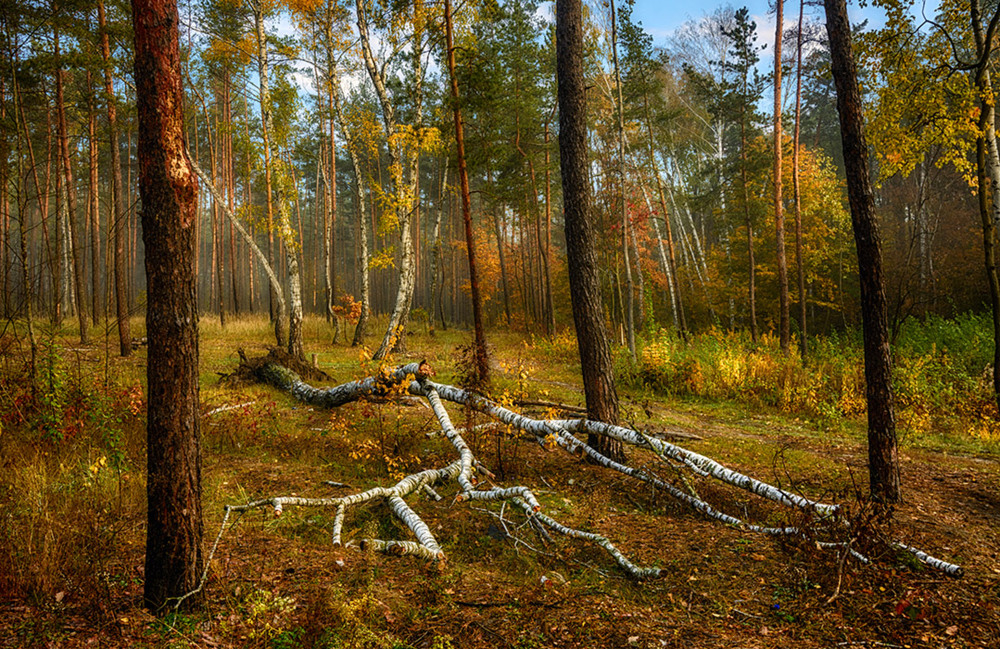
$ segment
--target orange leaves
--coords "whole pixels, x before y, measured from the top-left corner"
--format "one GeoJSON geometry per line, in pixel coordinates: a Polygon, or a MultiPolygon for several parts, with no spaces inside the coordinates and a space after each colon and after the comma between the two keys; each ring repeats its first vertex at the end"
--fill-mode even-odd
{"type": "Polygon", "coordinates": [[[339,304],[333,307],[333,313],[338,317],[344,318],[352,324],[357,322],[360,317],[362,309],[362,302],[354,300],[353,295],[343,293],[339,299],[339,304]]]}

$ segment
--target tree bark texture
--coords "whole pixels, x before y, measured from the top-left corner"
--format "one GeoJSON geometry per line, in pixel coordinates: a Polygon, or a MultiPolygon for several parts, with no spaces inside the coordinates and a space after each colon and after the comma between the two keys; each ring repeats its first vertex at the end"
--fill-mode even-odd
{"type": "Polygon", "coordinates": [[[476,262],[475,242],[473,236],[470,190],[466,162],[462,116],[459,101],[459,89],[455,69],[455,56],[453,40],[451,4],[450,0],[445,0],[444,8],[446,27],[447,57],[456,139],[458,170],[470,279],[474,326],[474,347],[477,382],[481,387],[489,382],[489,365],[483,324],[482,307],[476,262]]]}
{"type": "MultiPolygon", "coordinates": [[[[851,533],[846,521],[837,518],[840,506],[819,502],[735,471],[707,457],[637,430],[585,419],[535,419],[508,409],[472,391],[431,382],[432,369],[424,362],[383,370],[374,376],[321,390],[305,383],[294,372],[266,360],[244,362],[257,379],[270,384],[317,408],[333,408],[362,399],[386,399],[405,392],[428,401],[445,437],[451,442],[459,457],[443,468],[424,470],[405,477],[391,487],[376,486],[344,497],[306,498],[294,495],[267,498],[242,505],[228,505],[220,536],[230,513],[272,507],[276,516],[287,506],[334,508],[333,545],[340,545],[347,508],[383,500],[393,514],[411,530],[417,541],[361,540],[361,546],[394,555],[416,555],[436,562],[446,557],[425,522],[403,499],[422,489],[434,500],[443,500],[433,487],[446,481],[459,486],[453,502],[503,501],[523,510],[528,518],[561,534],[591,542],[605,549],[626,573],[638,580],[662,575],[658,568],[642,568],[631,562],[606,537],[564,526],[543,513],[541,504],[528,486],[499,487],[491,481],[496,477],[479,461],[460,433],[469,429],[456,429],[444,405],[445,400],[497,420],[488,426],[500,425],[530,433],[541,446],[551,450],[557,448],[665,492],[709,518],[742,530],[772,536],[804,536],[822,548],[846,549],[850,556],[865,564],[870,560],[850,548],[843,536],[851,533]],[[751,523],[721,511],[698,496],[688,480],[714,480],[799,511],[801,526],[770,526],[751,523]],[[579,439],[579,433],[605,436],[644,452],[651,452],[658,460],[673,462],[687,490],[648,471],[646,465],[632,466],[610,459],[579,439]],[[491,479],[488,485],[477,484],[476,473],[491,479]]],[[[954,576],[962,575],[962,568],[895,541],[893,547],[908,552],[928,566],[954,576]]]]}
{"type": "Polygon", "coordinates": [[[884,502],[901,501],[899,465],[896,438],[887,312],[881,256],[881,241],[870,180],[863,113],[851,43],[851,35],[845,0],[825,0],[825,5],[833,75],[837,90],[837,101],[846,171],[848,192],[859,267],[863,327],[868,427],[870,489],[872,498],[884,502]]]}
{"type": "Polygon", "coordinates": [[[800,355],[804,362],[807,355],[808,344],[807,331],[807,307],[803,253],[803,239],[801,206],[799,150],[801,115],[803,30],[805,0],[800,0],[800,12],[797,30],[796,67],[796,92],[795,115],[793,146],[793,186],[795,217],[795,242],[799,306],[800,332],[800,355]]]}
{"type": "MultiPolygon", "coordinates": [[[[582,370],[588,415],[591,419],[616,424],[618,417],[618,400],[613,378],[612,360],[604,323],[602,303],[594,247],[594,234],[590,214],[590,191],[587,160],[586,89],[583,71],[583,41],[581,0],[557,0],[556,10],[557,70],[560,134],[559,142],[564,200],[564,215],[571,300],[582,370]]],[[[612,459],[618,460],[624,455],[620,443],[606,438],[592,436],[587,443],[612,459]]]]}
{"type": "Polygon", "coordinates": [[[109,127],[109,139],[111,152],[112,182],[112,217],[114,260],[114,275],[116,314],[121,357],[131,356],[132,349],[129,325],[129,296],[127,288],[125,254],[126,210],[123,200],[124,187],[122,179],[115,97],[113,87],[113,65],[111,61],[108,31],[106,25],[104,2],[99,0],[98,5],[99,24],[104,72],[105,90],[109,127]]]}
{"type": "Polygon", "coordinates": [[[77,222],[77,196],[69,150],[64,93],[64,74],[59,49],[58,31],[55,40],[55,55],[58,62],[56,73],[56,96],[60,155],[66,188],[68,226],[70,235],[69,240],[71,253],[74,293],[74,302],[77,312],[81,344],[85,345],[89,343],[87,309],[84,286],[85,276],[85,262],[81,260],[83,248],[83,225],[77,222]]]}
{"type": "Polygon", "coordinates": [[[1000,410],[1000,278],[998,274],[996,258],[997,237],[996,226],[1000,221],[1000,155],[998,150],[995,123],[995,102],[988,63],[990,57],[984,56],[993,39],[983,35],[981,11],[979,0],[972,0],[970,10],[977,54],[982,62],[975,72],[975,82],[981,98],[980,103],[979,130],[982,135],[977,138],[977,173],[979,209],[982,223],[985,267],[990,293],[990,302],[994,328],[994,357],[992,377],[995,401],[1000,410]],[[987,194],[992,200],[991,206],[987,194]]]}
{"type": "Polygon", "coordinates": [[[148,390],[147,457],[147,532],[144,601],[152,611],[162,611],[169,601],[196,589],[201,572],[202,558],[201,464],[199,418],[196,277],[194,269],[198,182],[186,151],[183,126],[183,101],[178,34],[178,14],[175,0],[134,0],[132,4],[135,39],[135,79],[137,95],[139,176],[147,282],[148,390]]]}
{"type": "Polygon", "coordinates": [[[783,19],[783,0],[776,0],[776,33],[774,51],[774,140],[774,200],[776,239],[777,250],[776,255],[779,290],[779,340],[782,351],[788,352],[790,345],[790,317],[789,296],[784,234],[784,218],[782,188],[782,153],[781,90],[783,19]]]}
{"type": "MultiPolygon", "coordinates": [[[[405,332],[415,285],[414,253],[411,216],[416,203],[418,153],[413,146],[405,157],[402,145],[387,148],[389,165],[396,194],[396,215],[400,236],[400,270],[399,283],[393,309],[384,335],[380,345],[373,355],[374,359],[382,359],[395,349],[404,347],[405,332]],[[411,177],[408,186],[404,188],[404,175],[402,166],[405,158],[411,177]]],[[[367,12],[368,8],[364,0],[356,0],[356,18],[365,67],[373,83],[382,111],[384,127],[388,136],[397,132],[398,126],[395,116],[395,108],[390,97],[384,74],[384,66],[380,66],[375,59],[371,46],[367,12]]],[[[422,121],[422,71],[420,53],[415,51],[412,55],[414,72],[415,102],[414,126],[420,126],[422,121]]],[[[419,36],[414,37],[414,48],[419,49],[419,36]]]]}
{"type": "Polygon", "coordinates": [[[87,87],[89,92],[88,103],[88,129],[89,177],[88,210],[90,229],[90,238],[92,293],[92,322],[95,327],[99,324],[101,286],[100,251],[100,211],[98,178],[99,164],[99,150],[96,129],[96,110],[95,91],[92,87],[90,71],[87,71],[87,87]]]}
{"type": "MultiPolygon", "coordinates": [[[[269,262],[274,268],[276,259],[274,241],[274,207],[273,184],[272,153],[270,143],[270,135],[273,131],[272,120],[272,104],[269,83],[269,68],[267,58],[267,41],[264,29],[264,3],[259,0],[251,3],[251,8],[254,18],[257,63],[259,82],[259,102],[261,117],[263,146],[268,242],[267,254],[269,262]]],[[[269,309],[274,325],[276,344],[280,347],[285,346],[284,312],[276,312],[277,300],[272,288],[269,293],[269,309]]]]}
{"type": "MultiPolygon", "coordinates": [[[[622,88],[617,45],[616,11],[614,0],[610,0],[611,28],[611,45],[617,101],[618,164],[622,236],[622,251],[626,280],[626,315],[625,322],[628,348],[633,362],[636,362],[635,325],[634,287],[629,248],[629,241],[630,220],[628,214],[628,207],[626,187],[626,175],[624,109],[622,88]]],[[[638,269],[638,255],[636,261],[638,269]]]]}

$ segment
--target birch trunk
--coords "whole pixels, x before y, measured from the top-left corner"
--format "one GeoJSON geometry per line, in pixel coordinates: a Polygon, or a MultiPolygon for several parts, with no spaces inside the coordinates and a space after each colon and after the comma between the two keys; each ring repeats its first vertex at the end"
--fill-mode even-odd
{"type": "MultiPolygon", "coordinates": [[[[405,158],[410,176],[410,182],[404,187],[404,152],[401,145],[388,147],[389,166],[395,191],[396,217],[399,229],[400,245],[400,277],[394,305],[385,334],[373,358],[382,359],[392,351],[403,347],[407,323],[415,285],[414,255],[411,222],[411,215],[416,199],[418,153],[415,146],[405,158]]],[[[399,129],[396,118],[394,106],[389,96],[383,67],[376,62],[371,47],[367,10],[364,0],[356,0],[357,21],[364,64],[373,84],[381,106],[384,125],[388,136],[396,134],[399,129]]],[[[422,68],[418,35],[412,55],[415,88],[414,97],[416,109],[415,122],[419,127],[422,117],[422,68]]]]}

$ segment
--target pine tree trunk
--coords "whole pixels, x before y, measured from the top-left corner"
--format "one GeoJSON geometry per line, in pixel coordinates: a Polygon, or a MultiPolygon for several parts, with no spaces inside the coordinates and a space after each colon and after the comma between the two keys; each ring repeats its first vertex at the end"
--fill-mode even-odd
{"type": "Polygon", "coordinates": [[[66,72],[62,69],[59,51],[58,31],[55,41],[55,54],[59,66],[56,71],[58,127],[59,131],[60,153],[66,186],[68,227],[70,236],[75,305],[79,323],[81,344],[89,344],[88,325],[84,285],[85,277],[84,263],[81,259],[83,246],[82,235],[82,224],[77,222],[77,212],[76,189],[69,152],[63,88],[63,77],[66,72]]]}
{"type": "MultiPolygon", "coordinates": [[[[54,248],[51,263],[53,271],[53,298],[52,323],[58,327],[62,325],[63,315],[63,304],[65,300],[63,250],[65,239],[63,232],[63,222],[64,216],[63,201],[64,197],[63,186],[63,175],[59,169],[61,161],[57,161],[55,179],[55,202],[53,234],[54,238],[54,248]]],[[[51,159],[52,155],[51,136],[51,106],[47,106],[46,114],[47,119],[46,173],[47,181],[51,176],[51,159]]]]}
{"type": "MultiPolygon", "coordinates": [[[[571,297],[589,418],[616,424],[618,416],[618,401],[613,378],[612,361],[604,325],[603,312],[594,248],[594,234],[590,211],[590,191],[588,173],[586,110],[586,89],[583,71],[583,42],[581,0],[558,0],[556,8],[557,71],[560,124],[560,154],[563,182],[565,229],[571,297]]],[[[621,444],[590,434],[587,443],[606,456],[617,459],[623,456],[621,444]]]]}
{"type": "Polygon", "coordinates": [[[551,205],[551,171],[550,148],[550,134],[549,121],[557,108],[553,105],[553,110],[547,119],[544,126],[545,160],[545,214],[546,236],[544,250],[545,294],[545,305],[546,329],[551,336],[555,336],[555,320],[551,271],[552,212],[551,205]]]}
{"type": "Polygon", "coordinates": [[[339,89],[340,80],[336,67],[331,63],[328,82],[330,84],[334,110],[337,118],[340,121],[343,135],[347,144],[348,156],[352,165],[356,183],[356,196],[359,239],[357,248],[360,282],[360,292],[361,310],[352,340],[352,347],[361,345],[367,332],[367,326],[371,311],[370,256],[370,243],[371,236],[367,212],[363,182],[363,175],[359,158],[359,152],[354,133],[348,127],[345,118],[339,89]]]}
{"type": "Polygon", "coordinates": [[[774,135],[774,169],[773,173],[775,222],[777,253],[776,257],[779,295],[779,339],[781,350],[787,353],[790,346],[790,321],[789,296],[784,234],[785,236],[782,185],[782,141],[783,137],[781,115],[782,42],[783,38],[783,8],[784,0],[776,0],[776,33],[774,49],[774,118],[773,123],[774,135]]]}
{"type": "Polygon", "coordinates": [[[470,279],[474,326],[475,365],[477,374],[477,385],[481,387],[489,384],[489,365],[483,324],[482,309],[476,261],[476,253],[471,216],[471,203],[469,183],[466,162],[462,116],[459,101],[459,89],[455,69],[455,57],[453,40],[451,4],[450,0],[444,0],[444,7],[446,30],[447,57],[456,139],[458,170],[470,279]]]}
{"type": "MultiPolygon", "coordinates": [[[[268,239],[267,255],[269,264],[277,270],[275,265],[274,224],[274,203],[272,157],[270,142],[270,135],[272,131],[272,105],[269,86],[266,36],[264,29],[264,11],[263,0],[256,0],[250,4],[254,19],[258,66],[259,88],[259,100],[261,116],[264,159],[264,166],[268,239]]],[[[277,347],[285,346],[284,313],[277,312],[276,296],[272,288],[269,293],[269,308],[274,327],[277,347]]]]}
{"type": "Polygon", "coordinates": [[[96,104],[92,87],[90,70],[87,74],[87,87],[89,92],[88,105],[89,182],[88,186],[90,234],[92,293],[92,319],[94,326],[98,325],[101,311],[100,304],[100,232],[99,173],[99,153],[96,129],[96,104]]]}
{"type": "Polygon", "coordinates": [[[184,140],[177,8],[174,0],[134,0],[135,74],[139,128],[140,189],[147,283],[147,332],[149,344],[148,385],[147,464],[147,532],[144,601],[153,612],[163,612],[170,601],[194,590],[200,577],[202,561],[201,461],[199,419],[196,278],[194,268],[198,183],[187,154],[184,140]]]}
{"type": "Polygon", "coordinates": [[[803,255],[803,240],[801,207],[799,145],[801,119],[802,61],[802,36],[805,0],[800,0],[800,13],[797,30],[796,71],[796,106],[793,148],[793,185],[795,212],[795,234],[796,258],[799,300],[800,334],[800,354],[804,363],[807,356],[808,343],[807,330],[807,303],[803,255]]]}
{"type": "Polygon", "coordinates": [[[116,312],[121,357],[129,357],[132,352],[131,338],[129,324],[129,297],[126,284],[125,251],[126,210],[123,201],[123,187],[117,123],[116,99],[113,88],[113,70],[110,54],[109,38],[106,25],[104,1],[98,0],[99,27],[101,34],[101,46],[104,65],[105,93],[108,114],[112,175],[112,221],[114,260],[114,277],[116,312]]]}
{"type": "Polygon", "coordinates": [[[618,163],[621,219],[621,247],[626,280],[625,321],[628,348],[634,364],[637,360],[635,339],[634,304],[634,289],[629,248],[629,233],[630,225],[626,192],[624,109],[618,58],[615,2],[610,0],[611,24],[611,45],[617,100],[618,163]]]}
{"type": "Polygon", "coordinates": [[[849,199],[858,258],[860,280],[868,419],[869,469],[871,494],[875,500],[888,503],[901,501],[899,466],[896,438],[887,314],[881,255],[881,241],[870,180],[863,113],[851,43],[851,34],[845,0],[824,0],[831,53],[831,67],[837,90],[837,104],[840,120],[849,199]]]}
{"type": "MultiPolygon", "coordinates": [[[[37,363],[38,347],[34,332],[33,315],[34,298],[29,253],[29,237],[33,228],[30,222],[30,212],[27,208],[27,198],[18,201],[19,241],[19,251],[21,259],[21,279],[23,287],[23,306],[29,345],[29,375],[32,397],[37,396],[37,363]]],[[[24,140],[30,150],[30,139],[17,77],[12,78],[12,91],[15,110],[25,134],[24,140]]],[[[17,138],[17,153],[16,160],[18,181],[21,185],[23,195],[27,196],[27,186],[26,174],[23,168],[24,158],[20,134],[17,138]]],[[[35,175],[36,199],[40,206],[42,202],[42,195],[37,191],[38,181],[35,175]]],[[[15,68],[19,60],[19,54],[13,53],[15,68]]],[[[34,156],[29,154],[29,161],[34,156]]]]}
{"type": "MultiPolygon", "coordinates": [[[[756,266],[753,242],[753,225],[750,211],[748,181],[748,166],[746,150],[746,109],[745,102],[741,102],[740,144],[741,168],[745,225],[747,230],[747,240],[749,275],[749,286],[748,293],[750,316],[751,339],[755,344],[758,339],[758,330],[756,312],[756,266]]],[[[746,89],[744,85],[744,94],[746,94],[746,89]]]]}

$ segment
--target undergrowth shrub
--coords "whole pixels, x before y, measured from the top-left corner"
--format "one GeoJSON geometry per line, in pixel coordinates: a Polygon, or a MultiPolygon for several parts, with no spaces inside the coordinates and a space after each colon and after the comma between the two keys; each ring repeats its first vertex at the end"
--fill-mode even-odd
{"type": "MultiPolygon", "coordinates": [[[[624,382],[673,395],[728,400],[746,404],[768,406],[784,412],[800,413],[833,423],[844,418],[859,418],[866,412],[863,352],[860,332],[853,331],[812,338],[806,364],[802,363],[796,347],[784,355],[775,336],[766,333],[754,344],[747,333],[715,329],[689,336],[687,341],[663,330],[649,337],[634,365],[626,354],[619,354],[617,374],[624,382]]],[[[968,314],[951,320],[935,317],[905,323],[894,347],[894,383],[899,429],[906,434],[928,433],[945,418],[968,434],[986,441],[1000,441],[990,379],[992,368],[992,325],[989,315],[968,314]]]]}
{"type": "Polygon", "coordinates": [[[91,607],[97,615],[111,620],[113,595],[138,584],[134,565],[136,533],[141,528],[145,498],[144,465],[145,404],[141,386],[121,372],[121,382],[104,381],[104,373],[90,361],[65,362],[60,347],[51,340],[40,347],[35,382],[30,379],[26,364],[6,363],[0,376],[0,504],[0,590],[47,602],[77,601],[91,607]]]}

